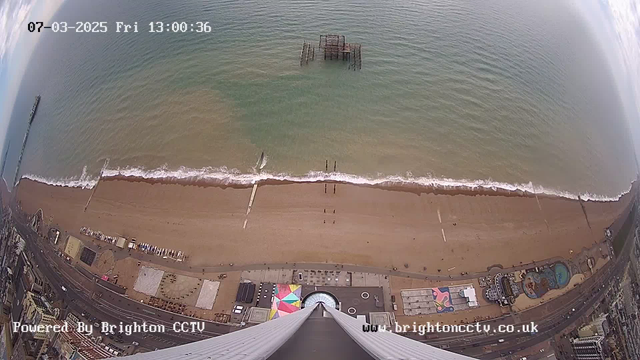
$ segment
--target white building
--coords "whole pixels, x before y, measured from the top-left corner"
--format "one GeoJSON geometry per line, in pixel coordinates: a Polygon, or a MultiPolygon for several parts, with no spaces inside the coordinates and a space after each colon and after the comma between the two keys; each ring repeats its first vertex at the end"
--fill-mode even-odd
{"type": "Polygon", "coordinates": [[[605,360],[603,345],[604,341],[604,336],[591,336],[582,338],[572,339],[572,346],[574,353],[576,359],[585,360],[605,360]]]}

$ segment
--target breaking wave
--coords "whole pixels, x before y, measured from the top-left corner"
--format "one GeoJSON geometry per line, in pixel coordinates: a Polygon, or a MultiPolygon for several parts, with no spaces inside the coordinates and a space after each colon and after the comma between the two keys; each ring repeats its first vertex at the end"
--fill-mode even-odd
{"type": "MultiPolygon", "coordinates": [[[[390,186],[410,186],[446,190],[489,191],[523,193],[561,197],[575,200],[579,197],[584,200],[597,201],[616,201],[631,190],[631,188],[615,197],[598,195],[589,193],[579,194],[538,186],[531,183],[515,184],[485,180],[475,180],[423,177],[414,177],[409,173],[404,176],[395,175],[389,176],[370,177],[336,172],[332,173],[317,171],[311,171],[304,175],[292,175],[284,173],[275,174],[266,172],[254,173],[244,173],[236,169],[206,167],[199,169],[182,167],[173,171],[165,167],[149,170],[143,168],[131,167],[103,170],[102,178],[121,178],[142,179],[152,181],[158,181],[188,183],[208,183],[222,185],[251,185],[259,182],[274,181],[303,183],[324,182],[334,182],[385,187],[390,186]]],[[[21,177],[50,185],[91,189],[97,184],[99,178],[88,175],[85,167],[81,176],[61,179],[51,179],[29,174],[21,177]]]]}
{"type": "Polygon", "coordinates": [[[70,187],[80,188],[85,189],[91,189],[96,185],[98,181],[98,177],[93,177],[87,174],[87,167],[85,166],[82,171],[82,175],[78,177],[71,177],[56,179],[46,178],[41,176],[30,174],[26,174],[21,177],[21,179],[27,179],[55,186],[70,187]]]}

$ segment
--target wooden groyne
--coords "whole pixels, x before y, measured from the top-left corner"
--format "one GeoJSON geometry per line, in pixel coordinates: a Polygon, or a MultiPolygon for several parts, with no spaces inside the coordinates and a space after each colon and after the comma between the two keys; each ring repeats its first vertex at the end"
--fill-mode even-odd
{"type": "MultiPolygon", "coordinates": [[[[246,213],[245,218],[243,225],[243,229],[247,229],[246,228],[248,221],[248,217],[254,202],[255,197],[257,192],[259,182],[257,180],[253,185],[246,213]]],[[[256,165],[256,170],[259,174],[266,164],[264,161],[265,157],[265,155],[264,151],[263,151],[256,165]]]]}
{"type": "Polygon", "coordinates": [[[96,191],[105,171],[107,167],[109,162],[109,158],[107,158],[101,170],[100,174],[96,183],[92,190],[92,191],[84,208],[84,212],[86,212],[92,198],[96,191]]]}
{"type": "Polygon", "coordinates": [[[39,95],[35,97],[35,101],[32,108],[29,119],[28,127],[25,134],[22,147],[19,158],[17,164],[13,185],[14,189],[18,181],[20,167],[25,148],[26,148],[27,141],[31,126],[35,116],[41,97],[39,95]]]}

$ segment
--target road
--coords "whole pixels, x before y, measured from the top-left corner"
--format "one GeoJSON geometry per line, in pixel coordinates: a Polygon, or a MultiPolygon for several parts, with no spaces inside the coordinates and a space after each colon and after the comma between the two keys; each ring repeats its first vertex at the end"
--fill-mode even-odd
{"type": "Polygon", "coordinates": [[[508,355],[548,340],[584,316],[590,314],[595,306],[601,302],[614,278],[622,275],[625,266],[629,261],[630,248],[633,241],[633,232],[630,232],[621,255],[607,263],[592,276],[576,287],[564,294],[530,310],[479,323],[490,325],[492,329],[497,329],[499,325],[514,325],[515,329],[522,329],[522,325],[533,323],[538,324],[538,333],[532,335],[526,332],[506,334],[462,333],[454,333],[434,334],[428,339],[412,333],[407,334],[407,337],[452,351],[474,357],[492,359],[499,357],[504,354],[508,355]],[[498,342],[501,338],[505,342],[498,342]]]}
{"type": "MultiPolygon", "coordinates": [[[[532,322],[538,325],[538,330],[563,321],[571,311],[573,319],[580,313],[579,308],[586,306],[584,296],[585,292],[595,290],[602,285],[603,281],[607,280],[615,261],[610,261],[593,276],[587,279],[582,284],[563,295],[535,308],[516,314],[503,316],[502,318],[484,321],[479,324],[488,324],[495,329],[500,325],[513,325],[517,328],[532,322]],[[577,309],[573,313],[572,309],[577,309]]],[[[496,344],[498,338],[508,339],[509,335],[500,336],[496,335],[491,336],[480,333],[445,333],[431,339],[417,338],[415,339],[436,346],[449,345],[448,349],[457,350],[463,350],[475,344],[480,346],[496,344]]],[[[510,337],[523,337],[530,338],[531,334],[515,334],[510,337]]]]}
{"type": "MultiPolygon", "coordinates": [[[[585,316],[589,316],[606,295],[615,278],[622,275],[626,266],[629,262],[630,248],[633,242],[633,232],[630,232],[621,255],[607,264],[594,275],[579,286],[562,296],[548,303],[557,306],[558,310],[541,321],[536,321],[539,325],[539,332],[534,335],[518,333],[500,337],[506,341],[495,346],[495,350],[488,353],[481,353],[482,346],[491,345],[498,342],[494,339],[478,342],[479,345],[470,349],[456,346],[450,348],[450,350],[483,359],[492,359],[519,351],[550,339],[585,316]]],[[[534,322],[532,310],[523,313],[526,320],[521,323],[534,322]]]]}
{"type": "MultiPolygon", "coordinates": [[[[132,300],[98,284],[56,255],[56,249],[47,240],[40,240],[37,234],[29,227],[14,217],[14,223],[18,231],[27,243],[27,248],[33,255],[33,260],[47,277],[52,287],[71,309],[78,313],[89,313],[102,321],[107,321],[113,324],[129,324],[134,322],[166,325],[169,331],[153,335],[143,334],[133,334],[125,339],[128,343],[135,341],[147,349],[163,348],[191,342],[227,333],[232,330],[232,326],[206,322],[203,334],[175,333],[171,330],[173,322],[181,321],[188,322],[202,320],[167,312],[132,300]],[[62,291],[62,284],[68,291],[62,291]]],[[[538,334],[517,333],[491,336],[484,334],[449,334],[430,340],[418,339],[431,345],[444,347],[451,351],[485,359],[491,359],[532,346],[549,339],[589,312],[591,308],[602,300],[606,291],[602,287],[602,283],[610,283],[611,278],[620,275],[628,259],[628,249],[624,250],[621,256],[611,261],[582,284],[564,295],[548,302],[544,305],[518,314],[484,322],[490,324],[495,328],[500,324],[512,324],[516,326],[534,321],[538,326],[538,334]],[[485,353],[485,346],[490,346],[493,351],[485,353]],[[498,339],[505,339],[499,344],[498,339]]],[[[627,240],[627,248],[634,241],[627,240]]],[[[285,264],[294,268],[297,264],[285,264]]]]}
{"type": "Polygon", "coordinates": [[[31,259],[46,277],[50,285],[67,306],[77,314],[88,313],[102,321],[116,325],[121,324],[143,323],[165,325],[167,331],[163,333],[157,333],[153,335],[136,333],[125,337],[125,344],[135,341],[147,349],[164,348],[200,340],[227,333],[231,330],[232,326],[213,323],[161,310],[130,299],[96,283],[93,279],[88,278],[73,267],[62,258],[55,255],[56,251],[46,240],[40,241],[38,235],[28,226],[17,221],[13,222],[19,234],[25,239],[27,249],[32,255],[31,259]],[[193,321],[203,321],[206,329],[201,333],[175,333],[172,328],[175,322],[190,322],[193,321]],[[62,286],[67,290],[63,291],[62,286]]]}

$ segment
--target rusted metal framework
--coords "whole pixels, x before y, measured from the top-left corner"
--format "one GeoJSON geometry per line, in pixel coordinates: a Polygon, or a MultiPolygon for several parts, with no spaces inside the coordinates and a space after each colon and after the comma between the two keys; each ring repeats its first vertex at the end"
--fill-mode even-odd
{"type": "MultiPolygon", "coordinates": [[[[361,44],[353,43],[347,43],[344,35],[328,34],[330,35],[320,35],[319,44],[319,50],[323,51],[324,60],[336,60],[349,61],[349,69],[360,70],[362,66],[361,44]]],[[[307,64],[309,60],[314,60],[315,56],[315,51],[311,44],[304,42],[302,48],[300,59],[300,66],[307,64]]]]}
{"type": "Polygon", "coordinates": [[[353,69],[354,70],[360,70],[362,66],[361,51],[361,45],[359,44],[349,44],[351,53],[350,52],[351,63],[349,67],[353,69]]]}
{"type": "Polygon", "coordinates": [[[304,42],[303,44],[301,53],[300,58],[300,65],[308,64],[309,60],[313,61],[315,58],[315,49],[310,43],[304,42]]]}
{"type": "Polygon", "coordinates": [[[345,60],[349,57],[350,51],[348,44],[345,43],[345,37],[342,35],[320,35],[319,48],[324,51],[324,58],[326,61],[328,57],[330,61],[334,59],[338,60],[345,60]]]}

